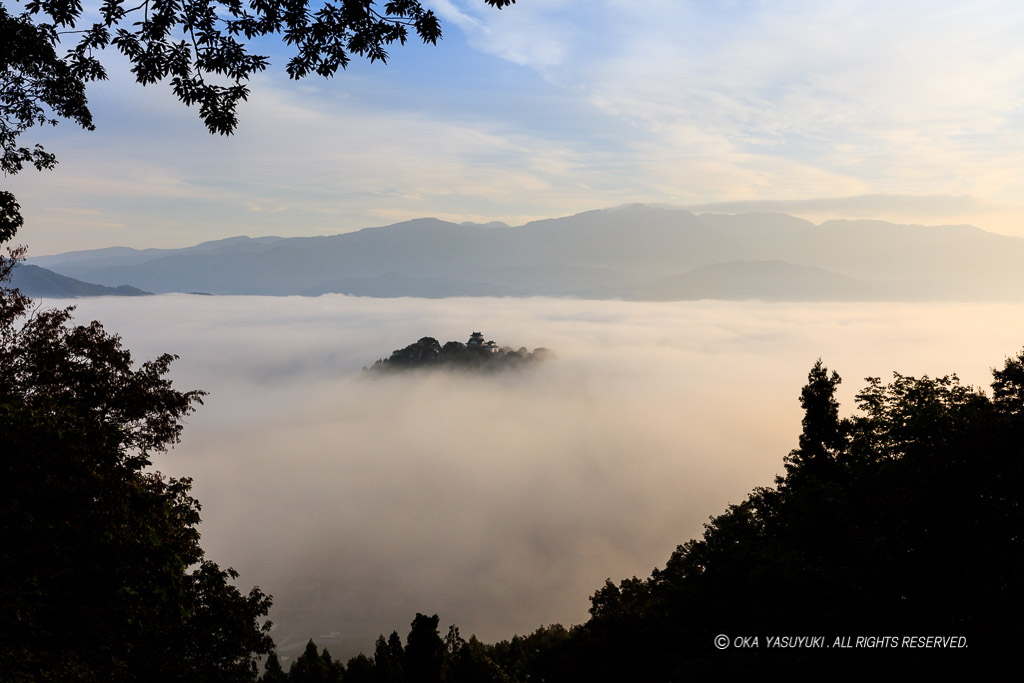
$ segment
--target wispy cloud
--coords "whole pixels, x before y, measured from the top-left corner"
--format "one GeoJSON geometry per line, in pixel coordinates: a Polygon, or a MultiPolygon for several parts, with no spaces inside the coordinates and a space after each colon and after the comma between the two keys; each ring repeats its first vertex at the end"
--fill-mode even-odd
{"type": "MultiPolygon", "coordinates": [[[[1020,97],[1024,76],[1024,53],[1018,40],[1024,11],[1017,3],[883,3],[879,2],[731,4],[594,2],[586,5],[559,4],[555,19],[585,15],[585,24],[601,27],[601,40],[593,41],[575,30],[561,33],[564,57],[556,64],[543,60],[522,61],[554,80],[584,92],[595,107],[633,122],[650,133],[641,155],[659,169],[681,166],[683,179],[708,175],[710,183],[689,183],[692,192],[713,199],[833,196],[842,192],[967,193],[994,199],[1020,185],[1020,97]]],[[[529,40],[527,27],[479,12],[488,41],[471,43],[500,56],[502,44],[529,40]]],[[[545,23],[538,9],[515,8],[532,23],[545,23]]]]}
{"type": "MultiPolygon", "coordinates": [[[[268,79],[256,85],[244,123],[232,138],[209,138],[199,129],[187,132],[143,161],[132,149],[133,133],[109,129],[76,139],[62,149],[60,168],[50,175],[23,174],[13,180],[33,221],[56,226],[34,207],[45,207],[56,183],[64,201],[138,225],[133,246],[173,246],[209,238],[211,228],[224,236],[224,225],[234,226],[228,234],[249,233],[316,234],[363,228],[389,216],[448,216],[462,220],[476,218],[517,223],[626,199],[615,180],[598,170],[605,152],[545,138],[466,115],[446,121],[412,111],[383,112],[358,102],[347,103],[343,113],[323,91],[293,92],[268,79]]],[[[154,112],[150,126],[165,116],[173,123],[191,112],[154,112]]],[[[82,242],[69,247],[66,238],[51,241],[63,250],[87,245],[90,234],[78,234],[82,242]]],[[[33,240],[35,254],[54,250],[43,238],[33,240]]]]}
{"type": "Polygon", "coordinates": [[[233,138],[214,137],[161,86],[143,89],[134,84],[122,58],[112,58],[110,80],[91,89],[100,130],[91,134],[69,128],[39,132],[63,161],[56,173],[12,178],[29,220],[25,235],[35,253],[108,244],[100,223],[126,224],[132,246],[175,246],[232,234],[316,234],[357,229],[396,218],[432,215],[459,220],[502,220],[512,224],[626,202],[715,203],[876,196],[969,197],[988,210],[942,217],[931,209],[900,220],[976,223],[985,228],[1020,233],[1024,197],[1024,136],[1019,93],[1024,92],[1024,6],[1004,0],[975,2],[726,2],[567,0],[519,3],[499,12],[476,0],[438,0],[430,4],[445,21],[446,35],[439,47],[395,47],[389,66],[356,64],[333,80],[292,82],[270,73],[253,80],[251,100],[240,110],[241,126],[233,138]],[[99,211],[75,227],[44,209],[56,195],[67,208],[99,211]]]}
{"type": "Polygon", "coordinates": [[[547,0],[543,3],[525,4],[497,14],[483,3],[469,3],[458,0],[437,0],[431,3],[443,19],[450,20],[462,30],[473,47],[520,65],[543,69],[562,66],[568,60],[574,58],[573,48],[581,41],[587,39],[587,10],[572,0],[547,0]]]}
{"type": "Polygon", "coordinates": [[[740,213],[765,211],[786,213],[818,223],[834,219],[871,219],[891,221],[895,223],[940,224],[965,224],[1013,234],[1020,225],[1020,218],[1024,213],[1024,203],[985,199],[967,195],[924,195],[874,194],[838,197],[822,197],[813,199],[745,200],[690,205],[685,207],[696,213],[740,213]]]}

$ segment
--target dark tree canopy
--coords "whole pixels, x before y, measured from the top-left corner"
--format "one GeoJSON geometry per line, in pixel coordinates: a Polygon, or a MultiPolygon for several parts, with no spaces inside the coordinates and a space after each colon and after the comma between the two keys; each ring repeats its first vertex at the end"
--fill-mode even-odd
{"type": "MultiPolygon", "coordinates": [[[[834,392],[840,377],[816,362],[799,399],[806,412],[799,447],[786,459],[786,474],[772,487],[760,488],[706,524],[703,536],[679,546],[664,567],[647,578],[608,582],[592,596],[591,620],[576,632],[553,680],[570,680],[582,674],[586,680],[668,680],[755,671],[790,655],[764,652],[765,634],[850,634],[913,635],[924,633],[966,636],[973,651],[931,651],[927,660],[906,651],[858,651],[858,661],[869,663],[885,656],[892,674],[900,665],[920,676],[940,676],[1006,660],[1002,651],[1024,635],[1018,616],[1024,605],[1024,541],[1022,442],[1024,435],[1024,351],[993,372],[992,396],[960,382],[956,375],[914,378],[895,373],[888,385],[873,377],[857,396],[858,414],[840,419],[834,392]],[[716,633],[760,635],[762,651],[720,653],[710,644],[716,633]]],[[[840,661],[832,649],[788,657],[833,673],[840,661]]]]}
{"type": "Polygon", "coordinates": [[[841,380],[838,374],[834,371],[830,375],[819,358],[808,375],[808,382],[801,391],[800,402],[804,412],[802,423],[803,430],[799,438],[799,447],[791,452],[786,465],[788,471],[793,473],[804,467],[821,468],[834,457],[834,453],[841,443],[841,429],[839,417],[839,405],[835,398],[835,391],[841,380]]]}
{"type": "MultiPolygon", "coordinates": [[[[200,115],[211,132],[230,133],[236,125],[235,107],[248,96],[247,81],[253,74],[268,68],[269,57],[251,53],[247,42],[263,36],[274,36],[295,50],[285,69],[295,79],[314,73],[327,77],[348,65],[353,55],[375,61],[387,61],[389,44],[404,44],[411,32],[432,45],[442,36],[438,18],[418,0],[335,0],[317,4],[306,0],[261,0],[216,2],[209,0],[158,1],[104,0],[94,21],[83,17],[83,5],[75,0],[29,0],[24,14],[14,17],[3,11],[5,43],[13,54],[7,66],[15,70],[7,82],[26,86],[45,85],[43,90],[24,89],[14,94],[49,107],[59,116],[74,119],[86,127],[90,122],[84,96],[84,83],[107,77],[98,53],[111,45],[131,60],[136,81],[144,85],[168,79],[176,95],[187,105],[200,105],[200,115]],[[61,36],[70,36],[67,56],[58,57],[55,50],[61,36]]],[[[483,0],[499,10],[515,0],[483,0]]],[[[44,116],[36,109],[33,118],[44,116]]]]}
{"type": "MultiPolygon", "coordinates": [[[[326,647],[321,653],[313,641],[309,639],[303,653],[291,665],[287,678],[290,683],[339,683],[343,680],[344,668],[341,663],[333,660],[326,647]]],[[[268,681],[267,673],[262,680],[268,681]]],[[[271,674],[271,680],[276,673],[271,674]]]]}
{"type": "Polygon", "coordinates": [[[438,630],[439,617],[417,613],[411,624],[405,647],[396,631],[386,640],[382,634],[375,643],[373,658],[362,653],[350,658],[344,666],[337,660],[332,661],[327,648],[320,651],[312,641],[308,642],[304,651],[293,663],[286,675],[273,652],[266,662],[262,683],[407,683],[515,683],[520,681],[545,680],[557,647],[568,639],[570,633],[559,625],[539,628],[535,633],[490,645],[482,643],[473,635],[466,642],[455,625],[450,626],[446,637],[442,639],[438,630]]]}
{"type": "Polygon", "coordinates": [[[149,468],[152,454],[177,443],[184,419],[202,399],[202,391],[177,391],[166,376],[174,357],[167,354],[137,366],[119,338],[96,323],[73,325],[70,309],[40,309],[5,283],[21,251],[14,250],[0,261],[0,520],[0,681],[254,681],[258,657],[272,647],[266,620],[271,600],[256,587],[243,595],[232,583],[238,573],[207,560],[199,543],[200,503],[189,495],[192,480],[167,478],[149,468]]]}
{"type": "Polygon", "coordinates": [[[409,683],[441,683],[444,670],[445,645],[438,632],[439,618],[436,614],[430,617],[417,613],[411,625],[405,650],[405,680],[409,683]]]}
{"type": "Polygon", "coordinates": [[[473,337],[468,345],[455,341],[448,341],[443,346],[434,337],[424,337],[404,348],[395,350],[388,358],[380,359],[364,370],[376,374],[386,374],[399,372],[425,370],[444,370],[483,373],[493,373],[526,368],[552,358],[554,354],[548,349],[541,347],[530,351],[525,348],[498,347],[494,342],[474,343],[473,337]]]}

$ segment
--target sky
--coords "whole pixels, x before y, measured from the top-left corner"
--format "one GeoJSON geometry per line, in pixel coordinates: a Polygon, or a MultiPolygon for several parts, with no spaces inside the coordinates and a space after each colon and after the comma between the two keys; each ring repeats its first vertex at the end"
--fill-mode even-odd
{"type": "Polygon", "coordinates": [[[88,89],[97,130],[89,133],[70,124],[30,131],[24,142],[41,142],[61,160],[57,170],[3,179],[22,204],[26,225],[18,236],[34,255],[108,246],[179,247],[230,236],[334,234],[428,215],[458,222],[502,221],[513,224],[635,202],[689,206],[700,212],[783,211],[818,222],[831,218],[875,218],[904,223],[969,225],[1024,236],[1024,4],[1010,0],[849,1],[523,0],[499,12],[478,0],[426,0],[441,18],[444,36],[437,46],[393,46],[387,65],[356,62],[333,78],[290,81],[283,71],[288,49],[267,41],[257,47],[271,57],[271,69],[252,80],[250,100],[239,109],[240,126],[233,137],[210,137],[195,112],[177,102],[165,83],[142,88],[133,82],[123,57],[108,55],[109,79],[88,89]]]}
{"type": "Polygon", "coordinates": [[[678,545],[702,534],[702,525],[759,486],[770,486],[801,431],[800,389],[817,357],[844,378],[837,391],[842,415],[851,415],[865,376],[958,374],[965,385],[989,386],[991,369],[1018,352],[1024,333],[1024,312],[1020,303],[796,304],[703,301],[662,303],[555,299],[376,299],[329,295],[318,297],[203,297],[176,294],[151,297],[101,297],[75,300],[79,322],[97,319],[119,334],[138,362],[169,351],[181,355],[170,370],[177,389],[207,389],[204,405],[186,419],[182,442],[155,462],[168,475],[194,477],[194,494],[202,504],[201,543],[210,559],[239,571],[239,587],[259,586],[274,597],[274,637],[281,656],[295,656],[310,637],[345,659],[396,629],[404,639],[415,613],[440,614],[442,634],[451,623],[489,643],[556,622],[567,625],[586,621],[589,598],[606,580],[649,576],[678,545]],[[480,377],[440,374],[360,377],[360,369],[425,335],[465,342],[474,330],[502,345],[551,348],[556,357],[529,372],[480,377]]]}

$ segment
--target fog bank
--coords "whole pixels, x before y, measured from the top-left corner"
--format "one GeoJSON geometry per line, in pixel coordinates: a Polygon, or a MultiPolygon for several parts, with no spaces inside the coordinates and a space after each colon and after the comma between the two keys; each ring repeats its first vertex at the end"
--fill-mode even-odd
{"type": "Polygon", "coordinates": [[[1011,304],[779,304],[700,302],[646,303],[531,299],[366,299],[332,295],[314,298],[162,296],[133,299],[78,299],[77,321],[97,319],[122,336],[138,361],[166,351],[181,355],[172,372],[177,388],[209,390],[206,405],[188,420],[182,444],[156,461],[166,474],[194,477],[194,493],[203,505],[202,544],[211,559],[239,570],[243,588],[255,584],[274,596],[275,639],[286,656],[312,635],[339,657],[370,647],[377,634],[397,629],[403,638],[417,610],[491,642],[553,622],[579,623],[587,617],[588,597],[604,580],[646,575],[730,502],[738,502],[755,486],[770,484],[800,431],[799,390],[818,356],[844,377],[839,398],[847,415],[865,376],[958,374],[967,383],[988,385],[990,369],[1024,344],[1024,306],[1011,304]],[[423,336],[465,341],[474,330],[503,345],[551,348],[558,358],[524,373],[481,377],[431,373],[373,378],[360,376],[360,369],[423,336]]]}

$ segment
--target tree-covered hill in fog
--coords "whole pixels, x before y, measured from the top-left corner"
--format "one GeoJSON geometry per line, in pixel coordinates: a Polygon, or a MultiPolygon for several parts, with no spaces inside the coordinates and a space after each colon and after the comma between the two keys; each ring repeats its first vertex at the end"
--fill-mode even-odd
{"type": "Polygon", "coordinates": [[[364,371],[378,374],[427,369],[439,369],[481,373],[491,373],[524,368],[551,357],[551,351],[542,347],[531,351],[524,347],[517,349],[499,345],[493,341],[485,339],[481,332],[473,332],[466,344],[456,341],[449,341],[442,345],[438,340],[432,337],[424,337],[404,348],[393,351],[389,357],[378,360],[364,371]]]}
{"type": "Polygon", "coordinates": [[[1024,297],[1024,239],[988,233],[974,227],[898,225],[879,221],[829,221],[819,225],[783,214],[697,215],[682,209],[632,205],[510,227],[503,224],[458,224],[427,218],[331,236],[295,238],[229,238],[182,249],[134,250],[120,247],[32,258],[30,262],[70,277],[110,286],[127,284],[153,292],[208,292],[216,294],[315,295],[332,292],[366,296],[563,296],[652,300],[749,299],[798,301],[893,300],[1004,300],[1024,297]]]}

